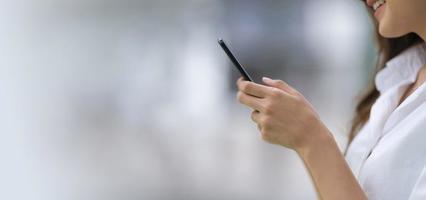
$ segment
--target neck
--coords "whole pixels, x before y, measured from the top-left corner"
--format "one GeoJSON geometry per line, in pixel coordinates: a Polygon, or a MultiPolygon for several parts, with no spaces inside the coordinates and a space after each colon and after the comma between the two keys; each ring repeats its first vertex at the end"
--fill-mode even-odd
{"type": "Polygon", "coordinates": [[[424,66],[423,66],[419,72],[417,79],[417,82],[423,83],[426,82],[426,65],[424,66]]]}
{"type": "Polygon", "coordinates": [[[426,26],[424,26],[423,30],[418,32],[417,34],[424,40],[422,41],[426,41],[426,26]]]}
{"type": "Polygon", "coordinates": [[[423,40],[424,41],[426,41],[426,25],[424,24],[424,20],[426,20],[426,14],[422,16],[420,16],[418,22],[420,22],[416,24],[414,29],[416,34],[420,36],[423,40]]]}

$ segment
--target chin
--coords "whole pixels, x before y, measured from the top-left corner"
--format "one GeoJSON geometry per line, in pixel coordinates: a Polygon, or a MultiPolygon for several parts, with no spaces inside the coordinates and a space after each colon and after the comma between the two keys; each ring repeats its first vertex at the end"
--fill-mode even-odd
{"type": "Polygon", "coordinates": [[[405,35],[409,33],[408,32],[399,30],[395,30],[395,29],[391,27],[395,27],[388,24],[383,20],[383,23],[380,23],[379,27],[379,31],[378,29],[380,35],[385,38],[397,38],[405,35]]]}
{"type": "Polygon", "coordinates": [[[405,35],[409,33],[410,33],[408,24],[404,23],[404,20],[403,20],[393,17],[387,13],[385,13],[383,17],[380,19],[379,24],[378,31],[381,36],[385,38],[397,38],[405,35]]]}
{"type": "Polygon", "coordinates": [[[379,27],[379,33],[382,37],[387,38],[393,38],[398,37],[397,35],[393,34],[392,33],[392,32],[387,31],[385,28],[379,27]]]}

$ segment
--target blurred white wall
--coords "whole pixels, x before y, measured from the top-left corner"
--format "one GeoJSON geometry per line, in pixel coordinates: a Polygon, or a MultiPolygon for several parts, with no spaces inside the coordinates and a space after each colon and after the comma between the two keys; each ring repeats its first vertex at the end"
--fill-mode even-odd
{"type": "MultiPolygon", "coordinates": [[[[315,199],[316,195],[307,173],[298,157],[292,151],[264,143],[249,118],[250,110],[236,103],[234,95],[228,86],[236,80],[230,80],[229,62],[216,44],[216,38],[232,35],[225,26],[228,1],[196,0],[165,1],[101,0],[69,1],[29,0],[1,0],[0,15],[0,156],[0,199],[103,199],[315,199]]],[[[364,52],[370,49],[367,18],[359,1],[313,1],[303,2],[303,18],[285,21],[301,28],[304,41],[299,41],[309,50],[302,56],[293,55],[285,76],[310,99],[343,146],[345,138],[345,127],[351,113],[352,99],[363,83],[365,56],[364,52]],[[314,68],[307,71],[297,67],[299,62],[311,60],[314,68]]],[[[258,6],[273,6],[275,2],[259,1],[235,2],[239,5],[254,3],[258,6]]],[[[240,39],[251,40],[248,34],[240,39]]],[[[290,7],[293,1],[285,1],[290,7]]],[[[238,53],[250,51],[245,48],[238,53]]]]}

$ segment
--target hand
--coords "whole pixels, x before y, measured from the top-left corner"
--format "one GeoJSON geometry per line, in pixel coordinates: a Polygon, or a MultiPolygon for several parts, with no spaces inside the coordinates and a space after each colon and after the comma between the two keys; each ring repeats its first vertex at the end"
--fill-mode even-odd
{"type": "Polygon", "coordinates": [[[303,149],[311,144],[318,139],[330,136],[329,131],[321,121],[318,115],[311,104],[296,90],[281,80],[274,80],[267,78],[263,78],[263,81],[266,85],[257,84],[252,82],[245,81],[241,78],[237,81],[238,91],[237,98],[239,102],[246,105],[254,110],[251,116],[252,120],[257,123],[263,139],[273,144],[281,145],[294,150],[300,153],[303,149]]]}

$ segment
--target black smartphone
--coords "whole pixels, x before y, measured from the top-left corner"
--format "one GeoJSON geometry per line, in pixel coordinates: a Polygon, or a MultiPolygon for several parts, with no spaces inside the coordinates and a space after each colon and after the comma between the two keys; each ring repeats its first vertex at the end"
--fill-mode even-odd
{"type": "Polygon", "coordinates": [[[238,61],[231,51],[230,50],[223,39],[218,39],[218,42],[219,44],[228,56],[234,65],[238,70],[241,74],[245,80],[253,82],[253,80],[244,68],[238,61]]]}

